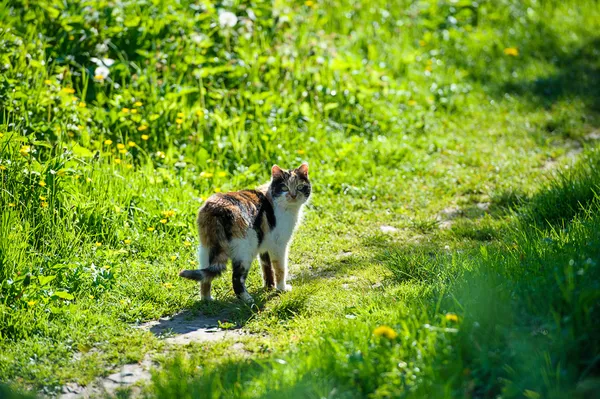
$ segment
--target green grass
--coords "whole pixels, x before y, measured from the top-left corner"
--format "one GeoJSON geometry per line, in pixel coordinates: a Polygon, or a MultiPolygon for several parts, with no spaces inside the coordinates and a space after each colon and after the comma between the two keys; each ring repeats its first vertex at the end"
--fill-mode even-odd
{"type": "Polygon", "coordinates": [[[600,220],[597,136],[600,89],[600,14],[597,1],[403,1],[247,2],[98,1],[62,2],[0,2],[0,381],[15,390],[51,394],[68,382],[86,384],[150,353],[161,366],[143,393],[149,397],[586,397],[598,388],[600,220]],[[252,310],[235,300],[228,275],[215,283],[215,304],[200,304],[198,286],[177,278],[177,271],[195,262],[194,213],[210,193],[249,187],[267,181],[272,163],[291,168],[304,160],[309,162],[315,193],[290,251],[293,292],[277,295],[263,291],[256,264],[247,283],[260,308],[252,310]],[[166,343],[135,325],[183,310],[213,315],[246,331],[243,353],[229,349],[231,342],[193,344],[164,352],[166,343]],[[107,79],[96,78],[94,57],[114,59],[107,79]],[[219,10],[231,10],[240,18],[234,28],[219,27],[219,10]],[[394,340],[372,335],[377,326],[388,325],[399,334],[394,340]],[[383,225],[395,227],[395,232],[381,232],[383,225]]]}

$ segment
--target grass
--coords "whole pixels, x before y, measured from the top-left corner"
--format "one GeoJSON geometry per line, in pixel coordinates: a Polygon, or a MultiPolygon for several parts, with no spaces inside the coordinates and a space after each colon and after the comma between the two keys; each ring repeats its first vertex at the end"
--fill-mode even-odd
{"type": "Polygon", "coordinates": [[[153,353],[161,368],[141,393],[149,397],[589,397],[598,387],[598,274],[600,227],[597,135],[599,90],[599,15],[596,1],[401,2],[331,0],[323,2],[101,2],[0,2],[0,347],[0,381],[15,391],[56,394],[67,381],[84,384],[153,353]],[[249,187],[266,181],[272,163],[291,168],[309,161],[315,194],[290,251],[293,292],[277,295],[263,292],[257,266],[252,269],[248,284],[260,308],[251,309],[234,300],[228,275],[215,283],[215,304],[200,304],[198,286],[177,278],[177,271],[195,262],[194,213],[210,193],[249,187]],[[164,352],[165,342],[135,325],[185,310],[213,315],[250,333],[242,339],[244,352],[230,350],[231,341],[196,344],[164,352]],[[223,9],[239,16],[234,28],[218,24],[223,9]],[[398,334],[392,339],[372,334],[382,324],[398,334]],[[102,57],[113,60],[106,77],[97,64],[102,57]]]}

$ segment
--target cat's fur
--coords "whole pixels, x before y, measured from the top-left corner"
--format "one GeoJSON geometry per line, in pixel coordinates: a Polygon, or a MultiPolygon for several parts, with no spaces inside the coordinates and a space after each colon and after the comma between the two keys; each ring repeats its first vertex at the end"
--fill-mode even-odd
{"type": "Polygon", "coordinates": [[[271,182],[257,189],[215,194],[209,198],[199,211],[197,219],[197,225],[200,238],[198,253],[200,268],[196,270],[181,270],[180,276],[201,282],[201,295],[203,300],[211,300],[211,281],[225,270],[228,259],[232,260],[233,274],[232,281],[235,294],[241,299],[247,302],[252,302],[252,298],[246,290],[245,283],[252,261],[259,255],[265,287],[285,291],[291,290],[291,286],[286,283],[288,273],[287,260],[288,245],[301,215],[302,208],[311,195],[311,184],[308,178],[308,164],[304,163],[298,168],[287,171],[274,164],[271,171],[271,182]]]}

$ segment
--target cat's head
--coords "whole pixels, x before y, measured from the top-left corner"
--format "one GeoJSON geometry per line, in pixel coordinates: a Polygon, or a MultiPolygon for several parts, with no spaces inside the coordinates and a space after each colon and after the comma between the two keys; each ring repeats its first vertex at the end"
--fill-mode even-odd
{"type": "Polygon", "coordinates": [[[308,164],[304,163],[296,169],[290,170],[285,170],[274,164],[272,168],[270,191],[271,196],[274,202],[285,207],[298,207],[307,202],[310,196],[312,187],[308,175],[308,164]]]}

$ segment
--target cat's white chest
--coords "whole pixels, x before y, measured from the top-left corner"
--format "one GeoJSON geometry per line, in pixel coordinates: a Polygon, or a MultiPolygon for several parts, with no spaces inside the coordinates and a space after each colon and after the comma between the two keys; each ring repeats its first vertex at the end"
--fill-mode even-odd
{"type": "Polygon", "coordinates": [[[267,234],[266,238],[261,246],[261,250],[270,251],[279,251],[286,248],[292,236],[297,223],[300,216],[298,212],[290,212],[277,208],[275,211],[275,216],[276,224],[273,230],[267,234]]]}

